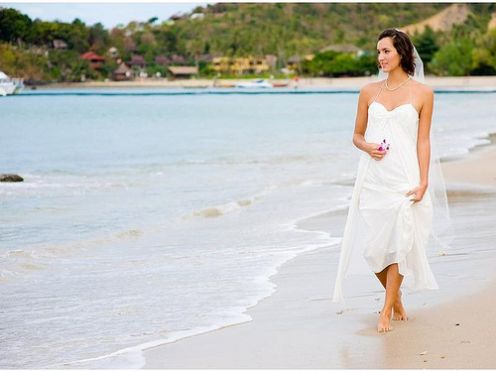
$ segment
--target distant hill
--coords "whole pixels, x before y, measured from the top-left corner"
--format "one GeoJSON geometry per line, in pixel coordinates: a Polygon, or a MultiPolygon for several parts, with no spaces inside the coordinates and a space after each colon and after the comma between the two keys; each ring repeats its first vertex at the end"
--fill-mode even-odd
{"type": "Polygon", "coordinates": [[[492,29],[496,28],[496,12],[495,12],[491,14],[493,15],[492,16],[491,19],[488,24],[488,28],[491,29],[492,29]]]}
{"type": "Polygon", "coordinates": [[[415,32],[422,33],[428,25],[433,31],[448,31],[456,24],[461,24],[465,22],[471,10],[467,4],[460,3],[458,4],[452,4],[438,13],[421,22],[403,27],[400,29],[409,34],[414,34],[415,32]]]}
{"type": "Polygon", "coordinates": [[[177,34],[187,40],[185,47],[191,50],[193,45],[203,53],[218,53],[236,55],[257,54],[255,55],[275,54],[280,57],[296,54],[302,55],[315,52],[331,44],[352,44],[362,48],[374,50],[378,33],[388,27],[400,27],[421,22],[450,7],[450,4],[440,3],[243,3],[230,4],[221,3],[198,8],[175,21],[174,27],[178,29],[177,34]],[[197,17],[201,13],[203,17],[197,17]]]}
{"type": "Polygon", "coordinates": [[[378,34],[386,28],[400,28],[410,33],[430,73],[441,75],[496,74],[495,32],[490,30],[496,28],[496,3],[433,3],[221,3],[198,6],[190,12],[175,15],[158,25],[156,17],[107,30],[101,24],[87,25],[77,18],[71,23],[33,19],[13,9],[0,7],[0,65],[3,71],[35,81],[74,81],[111,78],[121,64],[126,63],[121,69],[131,68],[135,74],[145,73],[149,76],[170,76],[169,66],[196,66],[201,76],[216,76],[220,59],[231,66],[233,59],[216,57],[241,57],[249,66],[265,62],[271,66],[271,73],[287,74],[282,69],[297,68],[298,72],[310,76],[360,76],[376,69],[375,52],[378,34]],[[83,57],[88,52],[95,53],[99,61],[86,61],[83,57]]]}

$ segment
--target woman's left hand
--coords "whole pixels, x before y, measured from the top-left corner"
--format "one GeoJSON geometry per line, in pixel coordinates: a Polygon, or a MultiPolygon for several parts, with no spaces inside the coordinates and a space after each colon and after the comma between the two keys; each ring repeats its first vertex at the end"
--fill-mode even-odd
{"type": "Polygon", "coordinates": [[[412,189],[406,193],[406,196],[415,195],[410,200],[416,203],[421,201],[427,189],[427,185],[420,185],[412,189]]]}

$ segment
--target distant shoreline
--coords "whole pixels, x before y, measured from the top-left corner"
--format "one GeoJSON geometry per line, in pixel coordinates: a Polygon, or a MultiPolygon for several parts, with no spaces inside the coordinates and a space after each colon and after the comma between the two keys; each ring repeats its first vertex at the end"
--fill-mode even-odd
{"type": "MultiPolygon", "coordinates": [[[[214,79],[179,79],[175,80],[159,79],[146,79],[130,81],[97,81],[74,83],[58,83],[48,84],[35,87],[38,89],[91,88],[203,88],[226,87],[238,81],[254,80],[256,79],[217,79],[214,86],[214,79]]],[[[496,88],[496,76],[476,76],[454,77],[433,77],[427,76],[426,83],[435,88],[496,88]]],[[[370,77],[352,77],[330,78],[299,78],[298,84],[298,88],[358,88],[377,79],[374,75],[370,77]]],[[[295,88],[295,82],[290,79],[265,79],[271,82],[280,84],[288,82],[287,88],[295,88]]],[[[31,90],[27,86],[25,90],[31,90]]]]}

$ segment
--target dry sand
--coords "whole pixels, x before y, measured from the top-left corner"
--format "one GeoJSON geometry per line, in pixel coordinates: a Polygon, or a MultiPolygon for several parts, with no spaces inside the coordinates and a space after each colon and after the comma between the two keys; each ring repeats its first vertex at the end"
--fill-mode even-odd
{"type": "MultiPolygon", "coordinates": [[[[301,255],[281,266],[271,280],[277,287],[275,293],[247,311],[253,320],[145,350],[146,368],[382,368],[496,368],[496,311],[493,305],[496,297],[496,276],[481,274],[484,279],[477,281],[469,275],[463,275],[464,270],[477,271],[477,260],[470,263],[463,258],[448,264],[454,271],[443,274],[444,286],[451,290],[429,291],[406,297],[405,303],[410,319],[406,321],[393,321],[393,332],[378,334],[375,328],[384,293],[378,283],[373,298],[364,298],[360,306],[339,311],[331,301],[332,288],[337,259],[337,247],[329,247],[301,255]],[[472,291],[464,290],[464,280],[469,280],[472,291]]],[[[475,183],[496,191],[496,145],[481,147],[461,159],[442,163],[448,183],[475,183]]],[[[321,228],[333,224],[329,216],[322,215],[307,222],[306,228],[321,228]]],[[[490,251],[495,248],[493,241],[485,241],[490,257],[489,267],[496,263],[496,255],[490,251]]],[[[344,214],[337,217],[342,222],[344,214]]],[[[493,209],[486,213],[496,213],[493,209]]],[[[334,227],[341,231],[342,226],[334,227]]]]}
{"type": "Polygon", "coordinates": [[[455,160],[457,161],[449,161],[442,163],[443,172],[447,180],[459,184],[475,184],[496,187],[496,153],[495,149],[496,135],[494,134],[490,136],[491,143],[490,147],[485,145],[476,147],[469,155],[455,160]]]}
{"type": "MultiPolygon", "coordinates": [[[[48,85],[39,87],[39,89],[54,88],[210,88],[214,86],[214,81],[211,79],[180,79],[176,80],[158,79],[138,79],[133,81],[114,82],[116,81],[98,82],[70,83],[61,83],[48,85]]],[[[428,76],[425,83],[437,89],[449,88],[464,89],[490,89],[496,87],[496,76],[477,76],[455,77],[440,77],[428,76]]],[[[298,84],[298,88],[304,89],[321,88],[337,89],[342,88],[350,88],[357,89],[367,83],[376,80],[375,76],[369,77],[320,78],[300,78],[298,84]]],[[[216,84],[221,85],[232,84],[238,80],[232,79],[218,79],[216,84]]],[[[281,79],[277,80],[269,79],[270,82],[281,83],[290,82],[289,87],[294,88],[294,82],[289,79],[281,79]]]]}

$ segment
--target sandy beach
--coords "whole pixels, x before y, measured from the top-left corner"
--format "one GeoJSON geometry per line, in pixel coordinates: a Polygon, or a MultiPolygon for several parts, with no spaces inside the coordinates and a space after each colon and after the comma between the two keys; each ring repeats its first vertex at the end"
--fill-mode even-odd
{"type": "MultiPolygon", "coordinates": [[[[494,251],[494,235],[490,218],[496,214],[495,194],[496,190],[496,144],[477,147],[463,158],[443,162],[454,220],[474,221],[473,226],[464,222],[455,226],[459,235],[459,253],[454,252],[448,260],[431,260],[441,290],[402,295],[409,317],[408,321],[393,321],[393,332],[378,334],[375,328],[378,314],[383,302],[383,289],[374,277],[364,278],[367,286],[374,286],[373,297],[353,298],[344,310],[331,301],[338,252],[336,246],[320,249],[297,257],[284,264],[271,279],[276,285],[275,293],[261,301],[246,312],[253,320],[155,347],[145,351],[146,368],[429,368],[496,368],[496,326],[493,299],[496,294],[496,276],[492,269],[496,263],[494,251]],[[487,216],[470,216],[474,202],[486,206],[487,216]],[[467,253],[462,247],[471,243],[478,249],[467,253]]],[[[312,217],[299,223],[299,227],[327,231],[332,235],[341,234],[345,211],[312,217]]]]}
{"type": "MultiPolygon", "coordinates": [[[[211,88],[215,86],[229,86],[239,80],[232,79],[218,79],[214,83],[214,79],[179,79],[175,80],[159,79],[151,79],[137,79],[133,81],[90,81],[79,83],[59,83],[40,86],[39,89],[80,88],[211,88]]],[[[426,76],[426,84],[437,89],[450,88],[467,89],[475,89],[479,88],[484,89],[496,87],[496,76],[474,76],[452,77],[444,77],[426,76]]],[[[376,75],[366,77],[315,78],[300,78],[298,82],[298,88],[305,89],[322,89],[357,88],[376,80],[376,75]]],[[[282,84],[289,83],[288,88],[295,88],[295,83],[289,78],[287,79],[269,79],[270,82],[282,84]]],[[[244,80],[240,77],[240,81],[244,80]]]]}
{"type": "Polygon", "coordinates": [[[449,182],[463,184],[471,184],[484,185],[490,187],[496,187],[496,174],[494,164],[496,164],[496,152],[494,148],[496,141],[496,134],[492,134],[490,137],[491,145],[487,146],[479,146],[473,149],[469,155],[453,161],[443,162],[443,172],[445,177],[449,182]]]}

